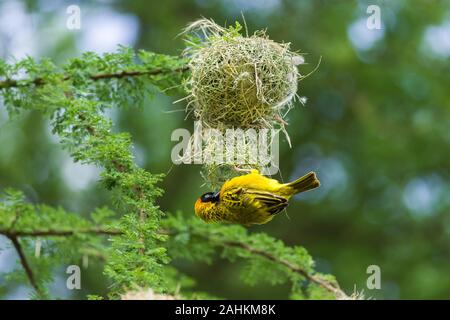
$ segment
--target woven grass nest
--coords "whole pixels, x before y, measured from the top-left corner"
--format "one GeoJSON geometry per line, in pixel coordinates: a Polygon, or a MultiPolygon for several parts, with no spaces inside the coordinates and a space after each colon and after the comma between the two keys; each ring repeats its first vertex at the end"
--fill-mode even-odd
{"type": "Polygon", "coordinates": [[[195,118],[202,121],[203,125],[220,129],[238,127],[243,129],[252,128],[271,128],[275,125],[281,126],[285,123],[283,119],[289,110],[296,95],[299,75],[297,65],[303,63],[303,57],[291,51],[289,43],[278,43],[269,39],[263,31],[258,31],[250,36],[242,36],[240,24],[229,28],[224,28],[207,19],[202,19],[189,25],[186,29],[188,47],[184,52],[190,59],[189,67],[191,74],[186,83],[186,89],[188,93],[189,106],[194,113],[195,118]]]}
{"type": "MultiPolygon", "coordinates": [[[[289,137],[285,129],[285,117],[297,97],[297,82],[303,78],[296,67],[304,62],[303,56],[291,51],[289,43],[278,43],[269,39],[264,31],[258,31],[250,36],[242,34],[242,26],[238,23],[231,27],[223,28],[210,19],[202,19],[190,24],[184,32],[187,45],[184,54],[189,60],[190,75],[185,82],[185,89],[189,95],[184,99],[188,100],[187,111],[193,114],[195,119],[200,121],[205,130],[213,128],[223,132],[227,129],[269,129],[282,130],[290,144],[289,137]]],[[[235,161],[219,164],[204,164],[202,174],[207,185],[212,188],[219,187],[227,178],[242,174],[234,168],[247,169],[256,168],[261,170],[263,166],[259,163],[242,163],[235,161]]],[[[202,145],[202,151],[216,150],[217,142],[213,139],[205,139],[202,145]]],[[[244,142],[243,150],[253,142],[244,142]]]]}

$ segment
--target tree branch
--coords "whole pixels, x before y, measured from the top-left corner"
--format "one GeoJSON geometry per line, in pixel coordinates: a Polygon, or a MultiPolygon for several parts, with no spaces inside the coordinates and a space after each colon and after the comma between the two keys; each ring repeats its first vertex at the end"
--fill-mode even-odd
{"type": "MultiPolygon", "coordinates": [[[[173,72],[184,72],[188,70],[188,66],[184,66],[179,68],[173,69],[165,69],[159,68],[150,70],[142,71],[123,71],[115,73],[104,73],[91,75],[90,78],[94,81],[105,79],[111,79],[115,78],[118,79],[127,77],[146,76],[144,75],[151,76],[156,75],[173,72]]],[[[0,89],[6,89],[16,87],[23,87],[31,85],[40,86],[47,83],[41,78],[37,78],[28,82],[21,83],[20,81],[12,79],[7,79],[0,82],[0,89]]],[[[67,81],[71,79],[70,75],[63,77],[63,81],[67,81]]]]}
{"type": "MultiPolygon", "coordinates": [[[[139,249],[139,253],[142,255],[146,254],[145,253],[145,234],[141,232],[139,240],[140,244],[142,244],[142,248],[139,249]]],[[[147,215],[144,209],[140,208],[142,209],[139,209],[139,219],[141,224],[144,224],[147,217],[147,215]]]]}
{"type": "MultiPolygon", "coordinates": [[[[142,255],[146,254],[145,253],[145,234],[141,233],[139,238],[139,242],[142,246],[143,247],[139,248],[139,253],[142,255]]],[[[141,224],[144,224],[147,217],[147,213],[146,212],[143,208],[139,208],[138,212],[139,220],[141,224]]],[[[125,172],[126,168],[120,163],[114,160],[113,161],[113,165],[115,169],[119,172],[125,172]]],[[[145,195],[141,190],[139,186],[135,186],[135,191],[137,195],[137,196],[141,201],[145,196],[145,195]]],[[[97,136],[97,132],[95,128],[95,127],[88,125],[86,129],[90,135],[95,136],[97,136]]],[[[85,121],[86,117],[82,114],[78,114],[78,118],[79,117],[81,121],[85,121]]]]}
{"type": "MultiPolygon", "coordinates": [[[[340,288],[337,284],[335,285],[328,281],[308,272],[299,266],[292,263],[284,259],[279,258],[271,253],[270,252],[255,248],[243,242],[218,239],[201,233],[196,232],[191,234],[201,237],[208,241],[213,242],[220,246],[225,247],[232,247],[242,249],[254,255],[260,256],[266,259],[276,263],[284,266],[290,270],[301,275],[310,281],[318,285],[331,293],[339,300],[348,300],[353,299],[353,296],[349,296],[343,291],[340,288]]],[[[168,230],[162,232],[168,235],[174,235],[168,230]]]]}
{"type": "Polygon", "coordinates": [[[42,292],[39,287],[35,279],[33,271],[26,258],[25,254],[19,241],[19,237],[34,237],[57,236],[72,236],[78,234],[88,234],[111,235],[118,235],[123,233],[118,230],[110,230],[99,228],[90,228],[92,229],[69,230],[44,230],[22,231],[16,231],[9,229],[0,229],[0,234],[6,236],[12,243],[19,257],[22,266],[28,278],[30,283],[37,293],[38,295],[42,295],[42,292]]]}
{"type": "MultiPolygon", "coordinates": [[[[337,286],[321,278],[309,273],[300,267],[284,259],[279,258],[267,251],[255,248],[245,243],[237,241],[224,241],[196,232],[195,235],[217,244],[223,247],[232,247],[242,249],[252,254],[260,256],[266,259],[286,267],[292,271],[301,275],[310,281],[320,286],[335,295],[336,299],[352,299],[348,295],[337,286]]],[[[34,279],[33,273],[27,261],[18,241],[18,237],[34,237],[57,236],[72,236],[77,234],[81,234],[118,235],[122,234],[122,232],[118,230],[110,230],[99,228],[90,228],[92,229],[68,230],[44,230],[22,231],[15,231],[0,229],[0,234],[4,235],[11,240],[19,255],[22,265],[26,272],[31,284],[38,292],[38,288],[34,279]]],[[[174,235],[170,230],[161,230],[160,233],[167,235],[174,235]]]]}
{"type": "Polygon", "coordinates": [[[23,267],[30,282],[30,283],[35,290],[40,296],[42,293],[40,289],[35,280],[34,274],[27,260],[19,241],[17,237],[13,236],[8,236],[8,237],[11,241],[16,251],[19,256],[20,262],[23,267]]]}
{"type": "MultiPolygon", "coordinates": [[[[307,272],[299,266],[293,264],[286,260],[277,257],[273,255],[269,252],[254,248],[244,243],[236,241],[226,241],[218,243],[225,247],[236,247],[244,250],[248,252],[265,258],[269,260],[282,265],[286,267],[292,271],[301,275],[308,279],[310,281],[322,287],[328,291],[334,294],[337,299],[341,300],[352,299],[337,286],[321,278],[311,274],[307,272]]],[[[209,240],[215,240],[213,239],[209,238],[209,240]]]]}
{"type": "Polygon", "coordinates": [[[72,236],[78,234],[88,234],[111,235],[118,235],[122,233],[118,230],[111,230],[99,228],[89,228],[91,229],[69,230],[44,230],[22,231],[15,231],[0,229],[0,234],[1,234],[11,239],[13,236],[14,238],[21,237],[34,237],[57,236],[72,236]]]}

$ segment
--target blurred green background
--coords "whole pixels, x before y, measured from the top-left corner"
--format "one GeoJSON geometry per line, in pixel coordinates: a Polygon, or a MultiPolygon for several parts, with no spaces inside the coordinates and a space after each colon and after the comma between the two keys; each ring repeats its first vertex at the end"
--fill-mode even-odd
{"type": "MultiPolygon", "coordinates": [[[[243,12],[250,32],[266,28],[271,40],[291,42],[293,49],[304,52],[307,64],[300,67],[302,75],[312,71],[322,56],[319,69],[299,84],[299,95],[309,98],[306,106],[297,105],[289,114],[289,132],[293,145],[291,149],[283,137],[281,143],[281,175],[286,181],[310,170],[316,171],[322,182],[322,188],[296,198],[287,210],[269,224],[250,228],[255,232],[266,232],[292,245],[304,245],[315,259],[319,271],[334,274],[345,291],[364,290],[366,296],[382,299],[450,298],[450,64],[450,1],[327,1],[268,0],[110,1],[22,1],[0,0],[0,56],[9,61],[26,56],[50,57],[58,64],[85,51],[110,52],[122,44],[177,56],[183,49],[183,43],[178,34],[187,23],[204,16],[224,25],[240,19],[243,12]],[[81,8],[81,30],[70,30],[66,27],[67,7],[74,4],[81,8]],[[378,265],[381,269],[381,290],[366,289],[368,265],[378,265]],[[381,10],[381,29],[370,30],[366,25],[368,5],[378,5],[381,10]]],[[[0,190],[10,186],[23,190],[31,201],[59,205],[86,216],[94,207],[109,204],[109,196],[98,183],[98,168],[74,164],[51,133],[48,122],[38,112],[26,112],[9,121],[4,106],[0,104],[0,190]]],[[[173,166],[169,156],[175,143],[170,140],[171,132],[178,127],[193,131],[192,119],[184,120],[184,103],[172,104],[177,98],[157,94],[156,99],[147,102],[143,110],[128,108],[109,112],[118,130],[132,133],[138,163],[151,172],[163,172],[168,174],[162,185],[166,193],[160,200],[162,210],[192,215],[194,200],[204,192],[198,166],[190,165],[173,166]]],[[[217,260],[215,265],[194,264],[179,260],[174,263],[185,273],[197,279],[197,288],[225,298],[287,298],[289,287],[262,285],[246,287],[237,276],[240,265],[217,260]]],[[[51,291],[54,295],[65,298],[84,298],[86,293],[104,294],[107,289],[106,279],[101,274],[101,265],[93,262],[83,272],[81,292],[71,292],[65,289],[65,267],[55,268],[56,279],[51,291]]],[[[7,299],[26,298],[29,288],[5,286],[0,275],[1,296],[7,299]]],[[[0,251],[0,272],[6,272],[16,267],[14,250],[0,251]]],[[[0,236],[0,246],[7,241],[0,236]]]]}

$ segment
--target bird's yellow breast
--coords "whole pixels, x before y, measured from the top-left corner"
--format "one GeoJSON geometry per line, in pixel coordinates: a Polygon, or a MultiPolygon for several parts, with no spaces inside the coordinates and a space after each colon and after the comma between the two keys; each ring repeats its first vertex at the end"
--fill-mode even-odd
{"type": "Polygon", "coordinates": [[[199,199],[195,204],[195,214],[203,220],[207,222],[213,222],[230,220],[230,214],[226,207],[218,203],[202,203],[199,199]]]}

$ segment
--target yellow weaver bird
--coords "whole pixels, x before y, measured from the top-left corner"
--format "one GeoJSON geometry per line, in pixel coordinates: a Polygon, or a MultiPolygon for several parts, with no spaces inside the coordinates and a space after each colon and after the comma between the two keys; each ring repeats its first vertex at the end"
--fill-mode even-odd
{"type": "Polygon", "coordinates": [[[275,215],[280,212],[288,206],[288,201],[293,195],[319,187],[320,183],[313,171],[289,183],[283,184],[273,179],[263,176],[256,170],[251,170],[250,173],[236,177],[226,181],[218,192],[209,192],[202,195],[195,203],[195,214],[206,222],[226,221],[228,222],[246,225],[257,224],[264,224],[272,220],[275,215]]]}

